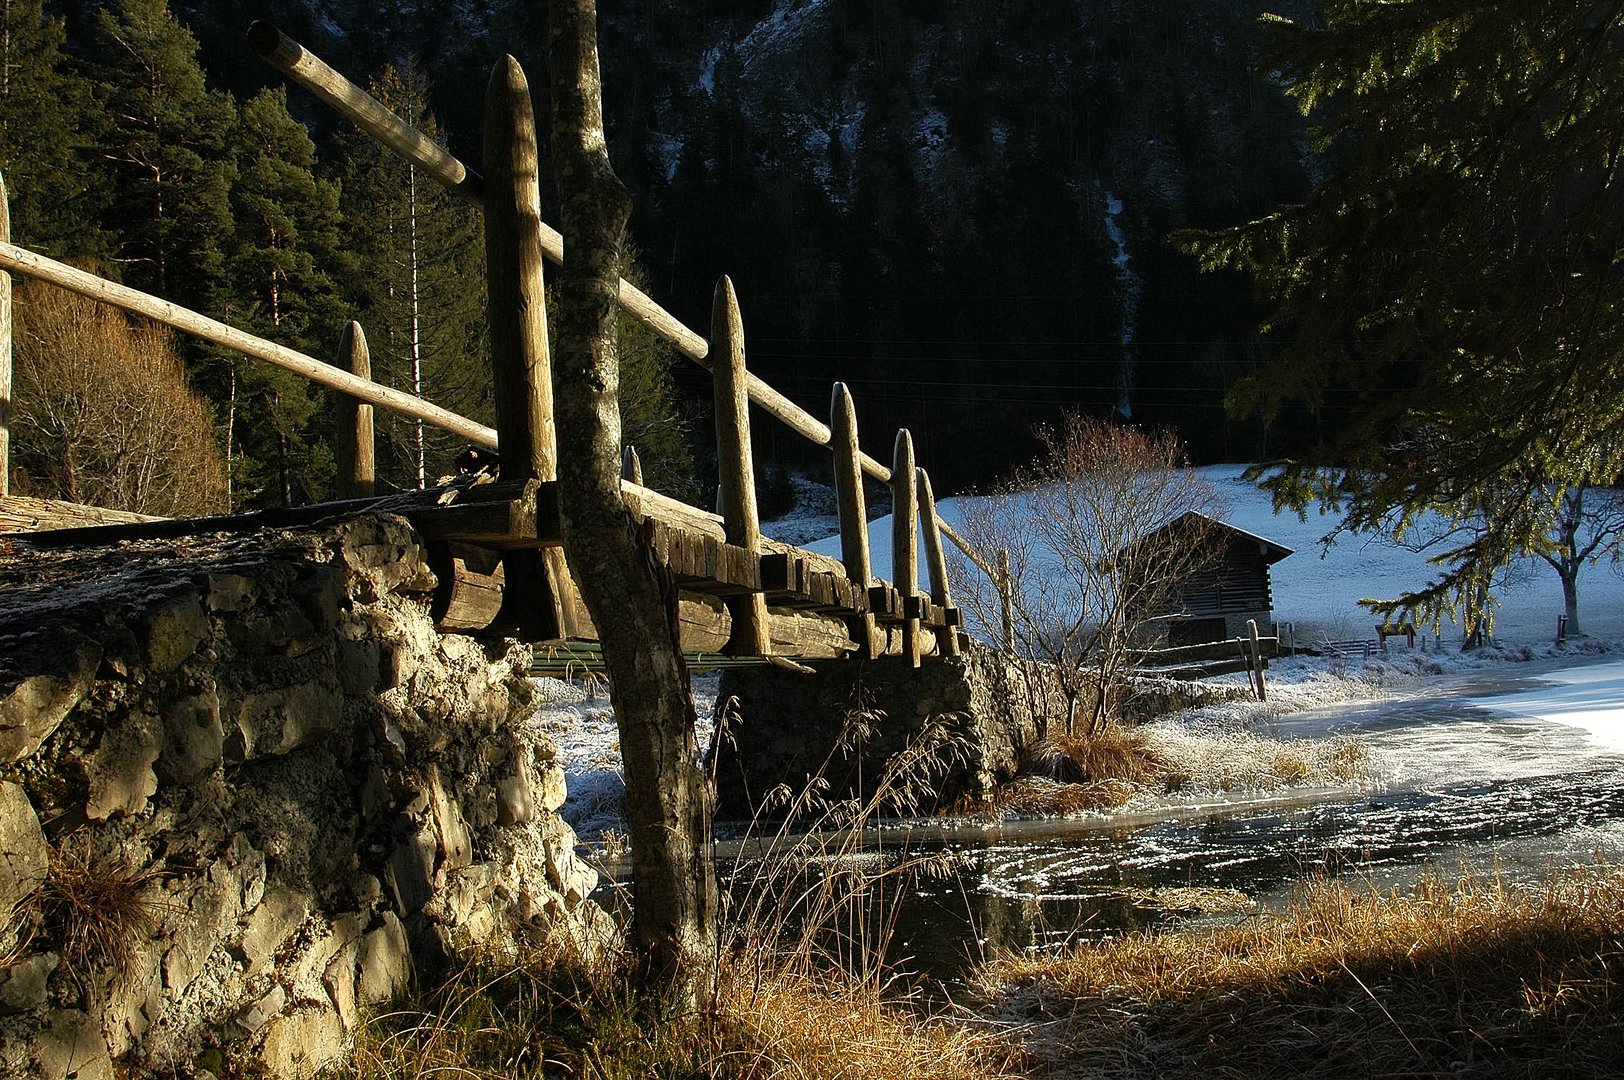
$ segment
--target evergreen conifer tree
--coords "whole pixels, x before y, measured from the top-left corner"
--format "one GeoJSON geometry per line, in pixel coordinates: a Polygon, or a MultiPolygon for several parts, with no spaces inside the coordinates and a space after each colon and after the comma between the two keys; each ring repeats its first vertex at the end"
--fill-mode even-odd
{"type": "Polygon", "coordinates": [[[46,16],[41,0],[0,0],[0,169],[6,177],[11,203],[13,236],[19,243],[57,258],[84,260],[103,253],[96,225],[99,192],[90,165],[100,113],[92,109],[89,83],[72,70],[64,50],[65,34],[63,19],[46,16]]]}
{"type": "MultiPolygon", "coordinates": [[[[477,209],[449,194],[424,175],[366,137],[357,134],[347,141],[344,171],[345,245],[355,258],[354,314],[367,332],[374,379],[469,416],[488,420],[491,415],[489,358],[484,348],[483,219],[477,209]]],[[[450,470],[450,459],[462,445],[454,436],[383,410],[376,416],[379,476],[399,488],[424,486],[450,470]]],[[[438,124],[427,108],[427,84],[414,69],[389,67],[373,81],[369,91],[393,111],[433,137],[438,124]]]]}
{"type": "MultiPolygon", "coordinates": [[[[287,111],[284,89],[265,89],[242,107],[237,132],[237,176],[230,195],[235,230],[227,265],[237,325],[294,348],[324,357],[336,344],[344,315],[333,276],[341,270],[338,186],[314,175],[315,147],[305,129],[287,111]]],[[[270,365],[228,362],[230,438],[238,500],[253,505],[290,505],[325,495],[332,474],[331,439],[318,419],[326,417],[326,393],[306,380],[270,365]]]]}
{"type": "Polygon", "coordinates": [[[1208,268],[1243,268],[1279,307],[1265,326],[1285,340],[1277,359],[1231,393],[1231,408],[1279,416],[1290,407],[1339,413],[1341,434],[1322,451],[1286,464],[1266,481],[1279,501],[1300,507],[1316,499],[1344,510],[1343,528],[1405,535],[1428,509],[1465,521],[1487,502],[1495,509],[1483,527],[1433,560],[1442,570],[1426,587],[1371,605],[1378,611],[1410,610],[1432,617],[1464,607],[1468,623],[1495,570],[1521,553],[1549,551],[1562,490],[1618,481],[1624,431],[1624,0],[1532,0],[1512,5],[1473,0],[1330,0],[1316,29],[1284,24],[1276,63],[1301,110],[1318,120],[1318,147],[1337,167],[1304,201],[1232,230],[1184,237],[1208,268]]]}
{"type": "Polygon", "coordinates": [[[93,68],[97,97],[108,125],[100,137],[110,192],[103,223],[117,238],[114,257],[126,281],[178,303],[209,313],[221,311],[232,225],[229,194],[235,171],[231,146],[237,111],[229,96],[209,89],[196,58],[196,40],[172,15],[163,0],[116,0],[96,17],[97,36],[93,68]]]}

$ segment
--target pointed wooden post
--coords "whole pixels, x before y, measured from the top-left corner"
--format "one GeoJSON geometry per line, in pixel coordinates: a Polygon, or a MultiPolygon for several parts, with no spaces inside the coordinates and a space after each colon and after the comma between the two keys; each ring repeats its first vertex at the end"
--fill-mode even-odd
{"type": "MultiPolygon", "coordinates": [[[[367,498],[376,494],[374,429],[374,410],[372,405],[346,395],[340,395],[336,452],[338,497],[342,499],[367,498]]],[[[335,364],[360,378],[371,380],[370,353],[362,325],[352,319],[345,327],[338,347],[335,364]]]]}
{"type": "Polygon", "coordinates": [[[512,55],[496,63],[487,89],[485,124],[487,286],[495,400],[503,476],[505,480],[552,479],[556,477],[556,447],[552,413],[552,393],[540,241],[539,164],[532,103],[524,73],[512,55]]]}
{"type": "MultiPolygon", "coordinates": [[[[12,388],[12,326],[13,312],[11,276],[4,271],[0,271],[0,498],[9,495],[9,443],[12,388]]],[[[0,173],[0,241],[10,243],[9,199],[3,175],[0,173]]]]}
{"type": "MultiPolygon", "coordinates": [[[[945,612],[953,607],[940,525],[932,486],[926,470],[919,468],[916,480],[932,605],[945,612]]],[[[958,630],[954,625],[943,625],[937,633],[939,654],[943,656],[959,656],[958,630]]]]}
{"type": "MultiPolygon", "coordinates": [[[[496,62],[488,84],[485,105],[485,224],[489,328],[501,472],[504,480],[553,480],[557,475],[557,463],[542,263],[539,169],[533,106],[525,74],[511,54],[496,62]]],[[[514,625],[530,641],[567,636],[562,590],[568,583],[561,559],[549,559],[536,552],[520,551],[505,556],[504,625],[514,625]]]]}
{"type": "MultiPolygon", "coordinates": [[[[867,516],[854,403],[846,384],[836,382],[833,387],[830,413],[831,445],[834,455],[834,474],[839,516],[842,558],[848,579],[858,587],[860,596],[867,597],[869,588],[874,584],[869,542],[867,516]]],[[[882,651],[873,614],[866,611],[859,620],[853,620],[852,632],[868,659],[875,659],[882,651]]]]}
{"type": "Polygon", "coordinates": [[[921,654],[918,611],[918,503],[915,458],[911,435],[907,429],[900,429],[895,440],[892,471],[893,527],[893,578],[904,608],[903,635],[903,654],[915,668],[919,666],[921,654]]]}
{"type": "Polygon", "coordinates": [[[639,486],[643,486],[643,477],[640,459],[634,446],[628,444],[623,448],[622,461],[622,479],[639,486]]]}
{"type": "MultiPolygon", "coordinates": [[[[713,368],[714,406],[717,443],[720,509],[726,542],[759,554],[761,544],[748,413],[748,381],[741,314],[733,285],[726,275],[720,278],[714,291],[710,351],[713,368]]],[[[732,635],[726,650],[731,655],[767,655],[771,649],[765,594],[754,592],[726,600],[733,622],[732,635]]]]}

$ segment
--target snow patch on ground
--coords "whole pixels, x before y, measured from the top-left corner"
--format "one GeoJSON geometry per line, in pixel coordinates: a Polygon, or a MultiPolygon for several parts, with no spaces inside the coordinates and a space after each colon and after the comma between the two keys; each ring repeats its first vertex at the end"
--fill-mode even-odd
{"type": "Polygon", "coordinates": [[[806,477],[792,474],[790,479],[795,495],[795,504],[788,513],[772,521],[761,523],[763,535],[780,542],[803,546],[839,533],[838,505],[835,490],[806,477]]]}
{"type": "Polygon", "coordinates": [[[1554,672],[1541,676],[1541,681],[1550,684],[1527,692],[1485,699],[1473,699],[1470,703],[1499,714],[1537,718],[1548,722],[1583,729],[1597,746],[1611,751],[1624,751],[1624,663],[1606,663],[1587,667],[1554,672]]]}
{"type": "MultiPolygon", "coordinates": [[[[532,733],[543,735],[557,746],[557,759],[566,775],[567,800],[561,812],[583,842],[594,843],[625,831],[624,785],[618,728],[606,685],[600,678],[581,682],[547,677],[532,679],[541,706],[525,722],[532,733]]],[[[714,673],[694,677],[692,687],[698,723],[696,731],[698,752],[705,753],[711,741],[719,677],[714,673]]]]}

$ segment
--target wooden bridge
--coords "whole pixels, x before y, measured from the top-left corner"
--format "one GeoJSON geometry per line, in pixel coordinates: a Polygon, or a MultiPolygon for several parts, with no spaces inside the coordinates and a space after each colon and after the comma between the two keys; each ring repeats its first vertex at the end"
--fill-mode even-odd
{"type": "MultiPolygon", "coordinates": [[[[0,521],[32,519],[36,528],[64,523],[8,493],[11,271],[44,281],[305,376],[342,394],[339,453],[341,501],[293,509],[189,520],[140,520],[33,532],[33,544],[89,544],[212,531],[294,527],[350,512],[387,511],[408,517],[427,542],[437,581],[432,614],[445,632],[513,632],[563,656],[598,638],[571,574],[559,516],[542,262],[563,263],[563,238],[541,220],[534,115],[525,76],[511,56],[497,64],[486,96],[484,175],[475,172],[274,27],[261,21],[249,30],[254,51],[388,149],[453,192],[480,204],[487,217],[487,297],[498,422],[494,429],[372,380],[364,332],[353,322],[340,335],[337,364],[330,364],[9,243],[3,180],[0,184],[0,521]],[[385,407],[501,453],[500,480],[382,496],[374,495],[372,408],[385,407]]],[[[837,382],[826,424],[747,370],[741,309],[726,277],[717,285],[709,338],[692,331],[627,281],[619,284],[619,303],[629,313],[714,376],[720,515],[701,510],[644,487],[634,449],[625,447],[624,499],[651,552],[678,583],[682,647],[692,654],[811,659],[849,655],[952,656],[964,646],[960,613],[951,600],[944,539],[1002,587],[1007,640],[1010,626],[1007,556],[997,569],[938,517],[928,474],[916,465],[910,433],[897,431],[889,466],[860,451],[852,395],[837,382]],[[834,559],[762,537],[757,515],[748,405],[752,404],[834,455],[843,556],[834,559]],[[893,563],[886,581],[871,563],[863,475],[889,485],[893,504],[893,563]],[[928,586],[920,586],[920,535],[928,586]]]]}

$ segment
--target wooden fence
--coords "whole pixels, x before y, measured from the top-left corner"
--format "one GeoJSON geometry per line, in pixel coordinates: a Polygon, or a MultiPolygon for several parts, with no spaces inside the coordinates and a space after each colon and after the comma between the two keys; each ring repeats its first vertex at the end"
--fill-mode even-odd
{"type": "MultiPolygon", "coordinates": [[[[163,300],[60,263],[11,243],[0,178],[0,497],[8,496],[11,304],[9,271],[38,279],[302,375],[345,396],[338,436],[341,499],[374,496],[371,408],[384,407],[501,453],[501,484],[461,493],[451,506],[391,497],[385,507],[407,514],[436,545],[444,596],[436,611],[448,630],[495,625],[505,615],[532,640],[595,638],[573,586],[556,519],[556,468],[542,263],[564,260],[562,236],[539,217],[539,165],[532,103],[523,71],[511,56],[498,63],[487,89],[483,173],[474,171],[267,22],[251,26],[248,41],[258,54],[385,147],[450,190],[481,205],[487,217],[487,298],[497,418],[494,429],[371,380],[364,330],[353,321],[342,331],[336,364],[327,363],[163,300]]],[[[929,477],[916,463],[910,433],[897,431],[889,466],[860,450],[852,395],[835,383],[826,425],[747,369],[742,316],[732,283],[724,276],[716,288],[709,339],[690,329],[634,286],[621,280],[618,298],[622,308],[714,376],[721,515],[716,516],[643,487],[634,451],[626,447],[625,495],[629,509],[650,531],[650,541],[684,588],[684,636],[736,655],[883,655],[957,654],[961,618],[948,585],[944,538],[1001,587],[1006,647],[1012,635],[1006,554],[994,566],[938,516],[929,477]],[[838,562],[762,538],[757,516],[748,407],[751,403],[834,456],[842,555],[838,562]],[[892,581],[880,580],[870,558],[863,476],[890,485],[894,511],[892,581]],[[928,590],[921,590],[917,537],[923,524],[928,590]]],[[[155,535],[185,527],[174,522],[121,525],[122,536],[155,535]]],[[[288,523],[302,517],[295,511],[260,519],[288,523]]]]}

